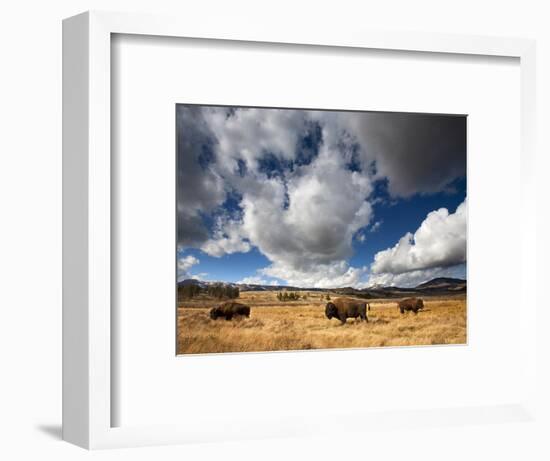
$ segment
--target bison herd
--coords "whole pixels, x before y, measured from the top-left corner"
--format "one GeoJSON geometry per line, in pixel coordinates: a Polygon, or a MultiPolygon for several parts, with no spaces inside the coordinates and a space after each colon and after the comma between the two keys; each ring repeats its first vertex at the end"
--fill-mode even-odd
{"type": "MultiPolygon", "coordinates": [[[[336,318],[344,325],[349,317],[361,321],[368,322],[368,312],[371,308],[369,303],[358,301],[348,298],[339,298],[327,303],[325,309],[325,314],[328,319],[336,318]]],[[[222,318],[229,321],[236,316],[250,317],[250,307],[241,303],[232,301],[225,302],[210,310],[210,319],[215,320],[222,318]]],[[[424,308],[423,300],[419,298],[407,298],[398,302],[398,307],[401,314],[405,314],[409,310],[416,314],[424,308]]]]}

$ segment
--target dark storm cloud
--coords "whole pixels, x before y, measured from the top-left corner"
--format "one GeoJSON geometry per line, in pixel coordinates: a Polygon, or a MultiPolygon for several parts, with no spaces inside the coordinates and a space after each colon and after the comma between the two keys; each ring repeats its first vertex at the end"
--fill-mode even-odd
{"type": "Polygon", "coordinates": [[[176,121],[177,125],[177,194],[178,244],[185,246],[198,246],[208,239],[208,231],[204,225],[201,214],[210,212],[223,203],[225,196],[224,188],[222,179],[209,167],[214,158],[215,139],[211,134],[200,107],[178,105],[176,121]]]}
{"type": "Polygon", "coordinates": [[[193,215],[184,211],[179,212],[177,217],[178,221],[177,226],[178,235],[177,236],[179,245],[183,247],[200,247],[209,238],[209,234],[208,230],[204,224],[200,215],[193,215]]]}
{"type": "Polygon", "coordinates": [[[466,175],[466,116],[452,116],[394,113],[364,113],[362,114],[351,114],[347,117],[351,128],[359,143],[364,167],[374,163],[377,178],[388,178],[388,190],[393,197],[408,197],[418,194],[432,194],[443,190],[455,179],[466,175]]]}

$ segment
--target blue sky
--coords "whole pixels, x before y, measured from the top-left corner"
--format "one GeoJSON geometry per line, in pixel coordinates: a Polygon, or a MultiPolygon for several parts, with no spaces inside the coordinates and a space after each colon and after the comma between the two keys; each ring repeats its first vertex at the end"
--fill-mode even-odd
{"type": "Polygon", "coordinates": [[[466,118],[461,116],[234,108],[178,105],[176,110],[178,173],[177,211],[178,215],[178,279],[192,278],[232,282],[321,287],[389,285],[412,286],[438,276],[466,277],[466,118]]]}

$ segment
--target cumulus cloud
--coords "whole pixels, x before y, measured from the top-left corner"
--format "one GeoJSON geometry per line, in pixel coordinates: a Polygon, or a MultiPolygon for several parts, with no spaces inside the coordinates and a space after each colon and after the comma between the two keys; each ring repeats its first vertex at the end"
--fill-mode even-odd
{"type": "MultiPolygon", "coordinates": [[[[286,161],[292,161],[299,153],[297,146],[300,140],[311,128],[306,111],[286,110],[237,109],[222,107],[209,107],[177,105],[177,200],[178,242],[181,247],[199,247],[209,240],[205,247],[220,255],[224,247],[233,250],[233,244],[214,236],[215,243],[209,237],[209,231],[204,222],[203,216],[213,212],[221,207],[230,193],[247,185],[241,181],[241,167],[255,174],[260,168],[259,161],[268,154],[286,161]]],[[[247,246],[242,244],[241,248],[247,251],[247,246]]]]}
{"type": "Polygon", "coordinates": [[[280,284],[275,280],[269,280],[264,278],[260,276],[250,276],[242,279],[237,282],[238,284],[257,285],[269,285],[274,286],[280,284]]]}
{"type": "Polygon", "coordinates": [[[304,287],[321,288],[333,288],[359,285],[362,278],[368,271],[367,267],[358,268],[349,266],[346,261],[339,261],[331,264],[321,264],[301,269],[297,269],[284,262],[277,262],[270,266],[260,270],[261,273],[287,281],[289,285],[304,287]]]}
{"type": "Polygon", "coordinates": [[[288,264],[296,268],[303,268],[316,264],[327,263],[348,258],[352,253],[352,237],[355,232],[369,223],[372,211],[370,204],[365,199],[371,189],[371,184],[367,177],[343,168],[337,156],[331,155],[328,151],[322,153],[309,167],[299,170],[285,183],[277,179],[266,180],[251,194],[245,191],[241,204],[243,211],[243,226],[249,238],[271,261],[288,264]]]}
{"type": "Polygon", "coordinates": [[[379,252],[375,255],[371,270],[375,274],[389,273],[395,275],[423,269],[428,269],[436,267],[443,268],[467,262],[466,261],[467,211],[467,198],[458,206],[455,213],[451,213],[445,208],[430,212],[414,234],[409,232],[403,236],[395,246],[379,252]]]}
{"type": "Polygon", "coordinates": [[[466,278],[466,264],[461,264],[456,266],[444,268],[436,268],[420,270],[414,270],[409,272],[398,274],[385,273],[377,274],[371,274],[367,282],[358,284],[359,288],[378,286],[414,287],[420,284],[438,277],[466,278]]]}
{"type": "Polygon", "coordinates": [[[177,264],[178,272],[178,279],[186,278],[190,277],[189,270],[194,266],[200,263],[199,259],[191,255],[186,255],[188,256],[178,258],[177,264]]]}
{"type": "Polygon", "coordinates": [[[289,283],[304,286],[319,286],[330,283],[339,277],[346,281],[355,273],[345,266],[345,260],[353,254],[352,240],[355,233],[370,222],[372,208],[366,199],[372,190],[371,182],[367,176],[346,169],[341,157],[328,146],[323,145],[318,157],[306,167],[298,168],[284,180],[277,178],[263,178],[243,190],[241,205],[243,211],[242,228],[243,234],[274,264],[265,270],[265,274],[285,280],[289,283]]]}
{"type": "MultiPolygon", "coordinates": [[[[243,176],[235,174],[231,179],[231,187],[240,198],[238,217],[218,218],[212,232],[212,236],[199,247],[211,256],[219,256],[236,252],[246,252],[253,246],[257,247],[273,264],[268,270],[274,273],[285,273],[284,280],[301,285],[323,279],[320,283],[329,283],[318,268],[331,267],[329,272],[332,279],[339,277],[346,281],[353,281],[356,273],[341,264],[353,254],[352,240],[355,232],[369,224],[373,210],[367,199],[372,191],[372,182],[369,176],[348,169],[340,137],[331,132],[326,126],[321,126],[322,138],[317,155],[306,165],[296,165],[277,176],[270,176],[252,167],[243,176]],[[314,281],[308,274],[317,274],[314,281]]],[[[233,140],[237,133],[233,133],[230,141],[219,141],[225,138],[219,126],[217,138],[227,156],[242,160],[243,149],[247,164],[253,164],[252,149],[279,149],[282,155],[289,157],[296,150],[295,141],[284,145],[271,145],[265,140],[259,145],[250,139],[241,145],[241,139],[233,140]]],[[[303,126],[301,122],[279,114],[287,124],[303,126]]],[[[236,112],[224,119],[231,125],[241,112],[236,112]]],[[[261,122],[277,126],[278,120],[267,122],[264,117],[261,122]]],[[[220,113],[212,112],[209,117],[220,118],[220,113]]],[[[270,133],[277,130],[270,128],[270,133]]]]}
{"type": "Polygon", "coordinates": [[[239,169],[239,160],[243,160],[248,169],[257,170],[259,160],[267,153],[285,160],[293,160],[297,153],[296,148],[299,140],[306,130],[307,111],[296,110],[243,108],[237,109],[232,108],[206,107],[203,111],[203,115],[216,140],[216,149],[218,164],[225,172],[233,172],[239,169]]]}
{"type": "Polygon", "coordinates": [[[223,215],[217,218],[215,227],[213,231],[213,237],[208,240],[199,248],[210,256],[220,257],[226,254],[230,254],[238,252],[243,253],[248,252],[251,248],[250,243],[246,240],[246,236],[243,231],[241,222],[230,217],[223,215]]]}

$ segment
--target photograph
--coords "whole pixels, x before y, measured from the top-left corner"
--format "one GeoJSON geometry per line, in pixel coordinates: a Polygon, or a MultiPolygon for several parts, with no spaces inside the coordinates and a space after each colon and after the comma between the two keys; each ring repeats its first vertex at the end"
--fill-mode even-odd
{"type": "Polygon", "coordinates": [[[446,114],[175,104],[176,150],[176,351],[178,355],[467,344],[467,115],[446,114]]]}

